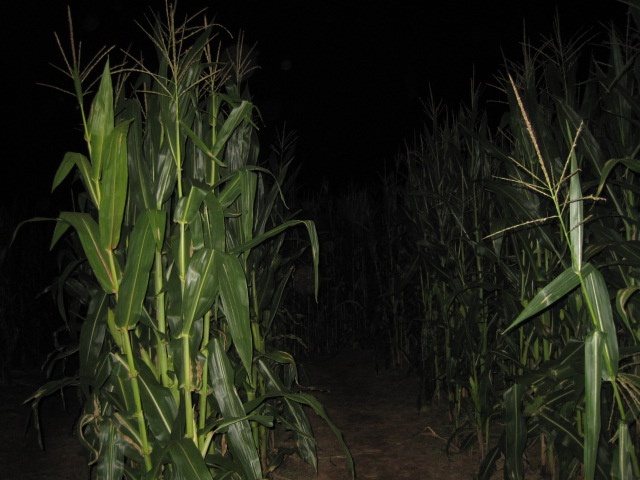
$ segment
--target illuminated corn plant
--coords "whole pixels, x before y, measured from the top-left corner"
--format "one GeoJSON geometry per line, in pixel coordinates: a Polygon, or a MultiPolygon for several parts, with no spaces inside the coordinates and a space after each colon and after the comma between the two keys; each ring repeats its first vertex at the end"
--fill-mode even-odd
{"type": "MultiPolygon", "coordinates": [[[[79,343],[80,367],[78,376],[50,382],[33,394],[34,409],[41,398],[66,385],[78,385],[86,401],[78,430],[100,478],[265,478],[282,460],[289,450],[275,451],[269,439],[276,427],[292,430],[300,456],[317,469],[315,442],[303,405],[325,419],[343,444],[341,435],[313,395],[296,392],[297,366],[291,354],[271,348],[270,338],[290,272],[279,268],[279,252],[287,229],[304,227],[309,236],[317,290],[318,244],[314,222],[283,218],[278,204],[288,165],[280,165],[275,178],[258,163],[259,152],[254,122],[254,109],[243,81],[247,72],[240,41],[232,58],[213,43],[217,28],[206,21],[196,26],[193,18],[177,25],[175,8],[167,5],[165,20],[156,15],[146,32],[158,54],[157,69],[130,56],[133,66],[112,68],[104,52],[83,70],[72,34],[71,53],[63,58],[78,101],[88,154],[67,152],[54,178],[53,188],[59,188],[73,170],[84,188],[77,198],[78,211],[59,213],[52,244],[67,236],[79,240],[80,256],[69,265],[62,280],[76,284],[75,313],[84,318],[79,343]],[[104,67],[88,116],[85,110],[86,78],[103,62],[104,67]],[[121,74],[115,88],[111,78],[115,70],[121,74]]],[[[354,467],[345,445],[348,463],[354,467]]]]}

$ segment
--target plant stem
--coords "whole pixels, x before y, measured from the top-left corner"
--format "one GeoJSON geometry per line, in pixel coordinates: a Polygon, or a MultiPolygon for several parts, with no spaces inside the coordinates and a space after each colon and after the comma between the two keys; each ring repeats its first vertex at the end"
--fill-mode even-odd
{"type": "MultiPolygon", "coordinates": [[[[138,379],[138,373],[135,365],[135,361],[132,349],[130,331],[123,332],[123,344],[128,365],[136,409],[135,415],[137,419],[141,439],[142,443],[141,447],[146,469],[147,472],[152,469],[152,464],[150,456],[151,450],[148,441],[146,426],[141,400],[138,379]]],[[[109,308],[108,315],[112,316],[116,313],[109,308]]]]}

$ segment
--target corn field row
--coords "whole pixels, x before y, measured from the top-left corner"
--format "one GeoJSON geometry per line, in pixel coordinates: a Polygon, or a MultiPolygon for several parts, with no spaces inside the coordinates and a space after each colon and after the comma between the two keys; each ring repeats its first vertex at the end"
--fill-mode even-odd
{"type": "Polygon", "coordinates": [[[470,101],[456,113],[432,101],[426,105],[427,125],[380,177],[379,187],[351,187],[335,198],[326,187],[305,202],[318,224],[322,250],[322,287],[318,304],[296,297],[307,317],[295,330],[313,352],[359,347],[372,349],[377,368],[405,365],[420,371],[421,385],[417,405],[435,401],[448,403],[458,446],[479,448],[483,458],[479,478],[489,478],[500,456],[505,458],[505,478],[523,478],[526,458],[536,452],[539,464],[555,478],[637,478],[640,430],[640,255],[638,202],[640,197],[640,77],[638,8],[633,6],[627,30],[610,29],[599,44],[582,35],[567,42],[559,33],[535,45],[524,45],[522,62],[508,64],[496,79],[505,113],[497,125],[492,125],[483,109],[480,90],[473,87],[470,101]]]}

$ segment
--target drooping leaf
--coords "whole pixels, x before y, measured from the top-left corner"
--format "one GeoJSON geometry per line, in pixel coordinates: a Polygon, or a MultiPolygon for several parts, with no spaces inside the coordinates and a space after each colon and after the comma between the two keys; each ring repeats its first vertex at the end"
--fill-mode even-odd
{"type": "Polygon", "coordinates": [[[60,220],[68,223],[73,226],[78,233],[84,252],[98,281],[105,292],[109,294],[117,292],[118,286],[118,280],[116,276],[119,269],[112,251],[104,249],[100,241],[100,237],[98,225],[89,214],[73,212],[62,212],[60,215],[60,220]],[[112,270],[115,266],[116,270],[112,270]]]}
{"type": "MultiPolygon", "coordinates": [[[[210,384],[223,418],[243,418],[246,414],[241,400],[234,386],[234,372],[219,339],[215,338],[211,343],[211,354],[209,359],[210,377],[210,384]]],[[[251,426],[247,420],[241,420],[230,425],[227,433],[229,446],[235,459],[241,466],[246,478],[261,478],[262,474],[259,457],[253,439],[251,426]]]]}

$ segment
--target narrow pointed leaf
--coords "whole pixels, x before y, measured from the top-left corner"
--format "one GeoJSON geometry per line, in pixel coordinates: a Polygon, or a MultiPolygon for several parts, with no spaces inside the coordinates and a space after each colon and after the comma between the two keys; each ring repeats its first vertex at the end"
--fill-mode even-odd
{"type": "MultiPolygon", "coordinates": [[[[245,410],[241,400],[234,386],[234,373],[226,354],[220,343],[219,339],[215,338],[211,343],[212,349],[209,364],[211,373],[210,384],[223,418],[241,418],[245,416],[245,410]]],[[[246,478],[256,479],[262,477],[260,462],[253,439],[251,426],[247,420],[241,420],[230,425],[227,433],[229,446],[236,461],[241,466],[246,478]]]]}
{"type": "Polygon", "coordinates": [[[156,242],[152,224],[149,218],[154,217],[156,225],[164,219],[163,213],[156,211],[146,211],[139,216],[131,235],[127,258],[115,312],[117,326],[128,329],[136,325],[142,312],[142,305],[149,285],[149,275],[155,254],[156,242]]]}
{"type": "Polygon", "coordinates": [[[245,120],[250,121],[253,105],[246,100],[241,102],[241,104],[233,109],[220,129],[216,137],[216,142],[213,146],[210,152],[214,158],[220,158],[222,152],[234,130],[245,120]]]}
{"type": "Polygon", "coordinates": [[[572,268],[568,268],[543,288],[539,292],[523,310],[510,326],[504,332],[505,334],[516,327],[520,324],[553,304],[575,289],[580,283],[580,277],[572,268]]]}
{"type": "Polygon", "coordinates": [[[111,133],[106,140],[103,156],[103,169],[101,179],[101,195],[99,213],[100,232],[103,248],[114,250],[119,242],[127,194],[128,178],[127,151],[127,143],[126,138],[130,122],[122,122],[111,133]]]}
{"type": "Polygon", "coordinates": [[[182,303],[182,315],[183,321],[182,334],[188,335],[191,329],[191,325],[195,319],[201,317],[206,311],[210,309],[218,293],[219,284],[216,261],[216,259],[219,253],[207,248],[203,248],[193,254],[189,262],[186,274],[184,291],[182,303]]]}
{"type": "Polygon", "coordinates": [[[185,438],[172,442],[169,446],[169,450],[171,458],[177,469],[184,479],[210,479],[211,475],[208,470],[207,466],[198,449],[192,440],[185,438]]]}
{"type": "Polygon", "coordinates": [[[103,152],[105,149],[105,145],[114,127],[113,90],[109,65],[109,61],[106,61],[99,88],[95,98],[92,103],[91,109],[88,121],[88,128],[92,167],[92,178],[95,183],[101,178],[103,152]]]}
{"type": "Polygon", "coordinates": [[[636,478],[633,471],[632,459],[634,444],[631,439],[628,425],[623,421],[619,421],[617,436],[618,436],[618,444],[615,450],[615,455],[613,459],[611,477],[615,480],[632,480],[636,478]]]}
{"type": "Polygon", "coordinates": [[[110,419],[102,423],[98,434],[101,447],[96,470],[97,478],[108,480],[119,480],[123,479],[124,469],[125,445],[114,424],[110,419]]]}
{"type": "Polygon", "coordinates": [[[145,418],[149,425],[150,429],[161,445],[166,445],[169,441],[171,437],[171,429],[177,415],[177,406],[170,390],[161,386],[156,380],[152,373],[146,365],[140,364],[138,368],[139,373],[138,380],[143,408],[145,414],[145,418]]]}
{"type": "Polygon", "coordinates": [[[601,422],[600,411],[600,403],[602,360],[603,333],[599,331],[594,331],[585,338],[585,403],[584,426],[584,457],[585,479],[592,480],[595,476],[598,446],[600,435],[601,422]]]}
{"type": "MultiPolygon", "coordinates": [[[[80,359],[79,366],[81,384],[84,388],[85,382],[90,382],[95,378],[106,333],[106,311],[108,307],[108,295],[104,292],[97,292],[90,303],[86,318],[82,325],[80,334],[79,345],[79,355],[80,359]]],[[[89,389],[84,389],[86,395],[89,396],[89,389]]]]}
{"type": "Polygon", "coordinates": [[[249,297],[246,277],[238,258],[221,252],[217,256],[217,274],[219,279],[222,304],[234,345],[245,369],[249,375],[251,375],[253,348],[249,311],[249,297]]]}
{"type": "Polygon", "coordinates": [[[585,289],[589,302],[593,309],[592,315],[596,328],[605,334],[604,341],[602,372],[603,379],[607,381],[614,381],[618,371],[619,356],[617,334],[613,318],[612,310],[607,287],[604,279],[601,273],[597,269],[593,268],[589,270],[585,282],[585,289]]]}
{"type": "Polygon", "coordinates": [[[582,192],[575,153],[571,151],[571,173],[569,198],[570,202],[570,219],[569,223],[571,244],[572,262],[574,271],[580,272],[582,267],[583,233],[583,209],[582,192]]]}
{"type": "Polygon", "coordinates": [[[111,268],[116,262],[112,251],[103,249],[100,239],[98,226],[91,216],[85,213],[67,212],[62,212],[59,219],[72,225],[78,233],[84,252],[98,281],[105,292],[110,294],[116,292],[118,287],[117,283],[118,281],[111,268]]]}
{"type": "Polygon", "coordinates": [[[527,434],[526,423],[522,414],[521,405],[524,389],[523,385],[516,383],[504,393],[505,419],[505,478],[512,480],[520,479],[524,478],[524,469],[523,454],[526,442],[527,434]]]}

